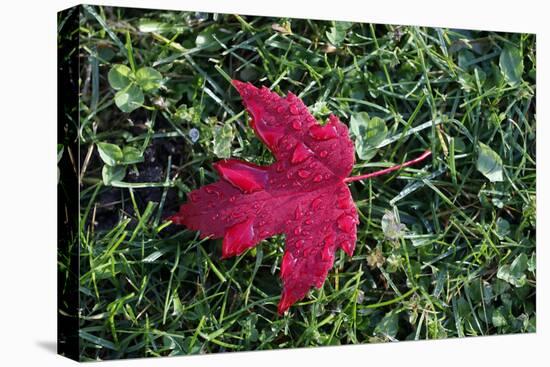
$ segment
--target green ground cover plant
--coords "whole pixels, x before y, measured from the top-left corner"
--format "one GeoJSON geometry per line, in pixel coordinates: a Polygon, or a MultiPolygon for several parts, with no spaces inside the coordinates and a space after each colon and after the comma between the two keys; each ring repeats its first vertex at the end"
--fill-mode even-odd
{"type": "Polygon", "coordinates": [[[535,35],[298,19],[83,6],[79,25],[80,95],[80,277],[79,281],[81,360],[93,360],[287,348],[534,332],[536,323],[536,273],[535,35]],[[325,121],[331,111],[350,127],[356,150],[355,175],[398,164],[430,148],[434,158],[424,164],[350,185],[359,213],[358,239],[353,259],[339,251],[325,284],[281,316],[276,315],[281,287],[278,277],[284,239],[279,235],[235,258],[221,261],[221,241],[199,239],[198,234],[165,221],[186,199],[186,193],[216,179],[211,162],[230,156],[260,164],[271,164],[273,157],[254,135],[231,78],[264,85],[281,94],[291,91],[300,97],[319,121],[325,121]]]}

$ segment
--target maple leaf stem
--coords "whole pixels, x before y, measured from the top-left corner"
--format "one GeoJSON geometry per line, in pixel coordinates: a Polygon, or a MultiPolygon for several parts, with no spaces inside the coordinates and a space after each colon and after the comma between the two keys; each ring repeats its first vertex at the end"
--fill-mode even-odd
{"type": "Polygon", "coordinates": [[[401,164],[397,165],[381,170],[366,174],[357,176],[353,176],[345,178],[344,181],[346,183],[363,180],[382,175],[383,175],[417,163],[423,160],[432,154],[430,150],[426,150],[423,154],[416,158],[412,160],[407,161],[401,164]]]}

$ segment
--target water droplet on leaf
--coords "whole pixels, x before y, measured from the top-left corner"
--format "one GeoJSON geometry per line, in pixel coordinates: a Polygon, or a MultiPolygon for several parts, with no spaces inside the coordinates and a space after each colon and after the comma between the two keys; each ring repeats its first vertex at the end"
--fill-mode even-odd
{"type": "Polygon", "coordinates": [[[317,209],[321,206],[322,200],[320,197],[318,197],[313,200],[312,201],[311,205],[312,209],[316,210],[317,209]]]}
{"type": "Polygon", "coordinates": [[[301,207],[298,205],[295,210],[295,219],[297,220],[301,218],[302,216],[302,214],[301,207]]]}
{"type": "Polygon", "coordinates": [[[295,148],[292,155],[291,160],[291,164],[296,164],[300,163],[304,161],[309,157],[313,155],[313,153],[306,145],[302,143],[298,143],[295,148]]]}
{"type": "Polygon", "coordinates": [[[355,227],[356,221],[355,223],[355,219],[351,216],[346,214],[344,214],[338,218],[337,223],[339,229],[347,233],[351,233],[355,227]]]}
{"type": "Polygon", "coordinates": [[[311,175],[311,171],[306,170],[302,169],[298,171],[298,176],[302,178],[306,178],[310,176],[311,175]]]}
{"type": "Polygon", "coordinates": [[[309,132],[312,137],[317,140],[327,140],[332,139],[337,137],[337,133],[336,128],[332,125],[327,125],[323,126],[316,124],[317,125],[313,125],[310,129],[309,132]]]}

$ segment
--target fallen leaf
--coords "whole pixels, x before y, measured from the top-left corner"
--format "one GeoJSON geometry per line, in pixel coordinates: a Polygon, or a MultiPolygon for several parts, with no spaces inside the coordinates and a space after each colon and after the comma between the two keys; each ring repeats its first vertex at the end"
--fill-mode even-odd
{"type": "Polygon", "coordinates": [[[358,215],[347,183],[382,175],[419,162],[430,155],[430,150],[415,159],[379,171],[359,176],[348,177],[353,168],[354,160],[354,143],[349,139],[348,128],[335,116],[330,114],[327,125],[319,124],[300,99],[290,92],[284,99],[266,87],[256,88],[251,84],[234,80],[233,84],[239,92],[251,117],[250,123],[256,134],[273,154],[277,162],[266,167],[234,159],[225,159],[212,164],[220,177],[219,181],[202,187],[189,193],[187,203],[183,204],[177,214],[169,218],[175,223],[200,232],[200,237],[222,238],[222,257],[227,258],[241,254],[261,241],[278,234],[284,234],[286,239],[285,251],[282,259],[280,276],[283,284],[282,295],[278,307],[279,314],[283,313],[293,304],[304,297],[313,286],[318,288],[322,286],[333,263],[336,250],[341,249],[351,257],[355,249],[358,215]]]}

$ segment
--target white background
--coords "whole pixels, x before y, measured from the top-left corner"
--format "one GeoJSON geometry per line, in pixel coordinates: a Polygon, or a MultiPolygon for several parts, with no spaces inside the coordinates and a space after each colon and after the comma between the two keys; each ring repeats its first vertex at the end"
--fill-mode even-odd
{"type": "MultiPolygon", "coordinates": [[[[55,355],[56,324],[56,12],[77,3],[68,1],[45,1],[5,0],[1,4],[0,19],[0,190],[0,366],[67,366],[75,363],[55,355]]],[[[304,349],[284,351],[232,353],[214,355],[110,362],[103,362],[102,366],[213,366],[356,366],[391,366],[399,364],[407,366],[480,366],[530,366],[548,363],[550,341],[548,283],[550,260],[545,239],[548,234],[546,208],[550,207],[548,197],[548,150],[543,144],[548,141],[548,121],[550,104],[549,55],[550,23],[544,1],[484,1],[480,0],[430,1],[399,0],[349,1],[250,0],[244,1],[137,0],[100,2],[106,5],[226,12],[248,14],[343,20],[537,33],[537,180],[538,221],[537,256],[537,334],[457,339],[450,340],[304,349]]]]}

